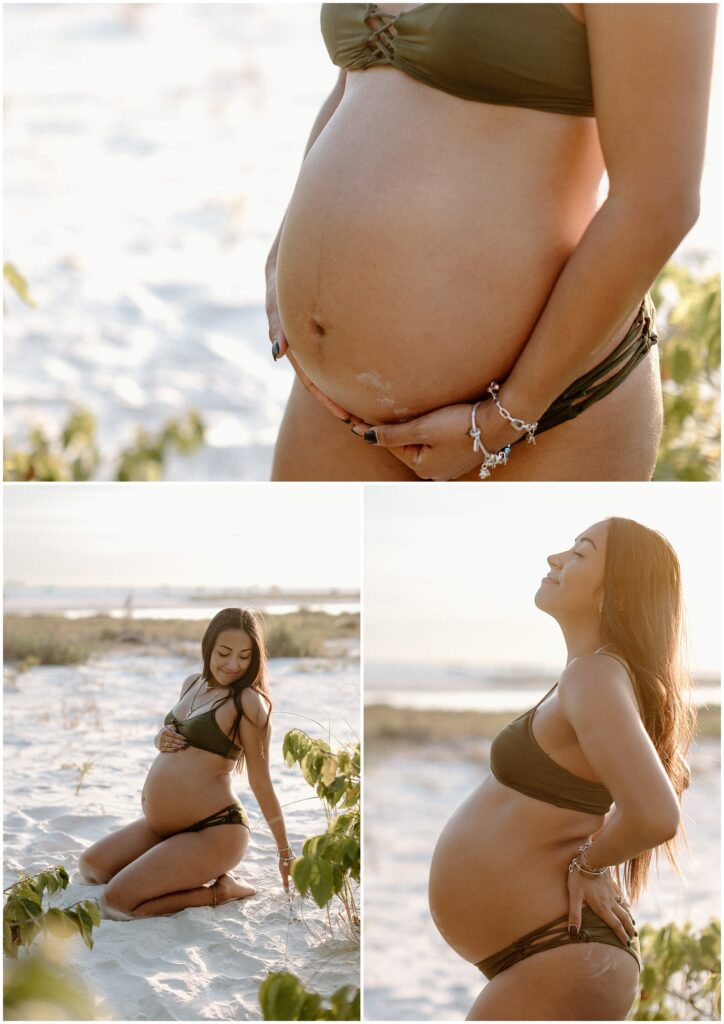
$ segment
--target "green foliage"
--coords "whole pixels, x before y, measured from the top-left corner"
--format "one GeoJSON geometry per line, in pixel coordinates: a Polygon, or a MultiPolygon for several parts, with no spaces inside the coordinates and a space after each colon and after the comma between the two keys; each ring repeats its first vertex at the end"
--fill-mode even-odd
{"type": "MultiPolygon", "coordinates": [[[[27,448],[12,450],[5,443],[4,462],[4,479],[11,481],[85,481],[91,479],[100,465],[100,455],[96,442],[96,420],[88,409],[76,409],[71,412],[58,440],[54,442],[40,426],[30,430],[27,448]]],[[[141,429],[137,430],[135,441],[118,456],[116,479],[120,481],[160,481],[167,460],[172,453],[189,454],[203,443],[205,427],[200,415],[192,410],[179,419],[169,419],[159,431],[153,434],[141,429]]]]}
{"type": "Polygon", "coordinates": [[[4,463],[4,479],[12,481],[84,481],[90,478],[99,465],[100,455],[95,441],[96,423],[92,413],[86,409],[75,409],[71,413],[55,445],[41,427],[35,427],[30,431],[27,450],[9,450],[5,446],[4,463]]]}
{"type": "Polygon", "coordinates": [[[179,420],[169,419],[160,430],[154,434],[138,427],[134,443],[122,452],[119,461],[116,479],[120,481],[139,481],[154,482],[162,479],[162,473],[170,453],[189,454],[196,450],[203,442],[205,428],[200,414],[195,411],[189,411],[179,420]]]}
{"type": "Polygon", "coordinates": [[[3,917],[4,954],[11,958],[16,958],[21,948],[27,948],[40,933],[50,934],[58,938],[66,938],[78,932],[89,949],[93,946],[92,929],[100,924],[100,914],[96,901],[92,900],[79,901],[67,908],[43,908],[43,897],[46,892],[49,896],[68,887],[68,874],[62,866],[57,866],[33,876],[23,875],[18,882],[8,888],[3,917]]]}
{"type": "Polygon", "coordinates": [[[318,657],[323,654],[324,648],[323,626],[312,621],[304,624],[295,623],[289,620],[289,616],[277,616],[273,618],[265,618],[267,626],[266,639],[267,650],[270,657],[318,657]]]}
{"type": "Polygon", "coordinates": [[[644,965],[640,980],[639,1000],[630,1019],[637,1020],[719,1020],[721,1013],[720,920],[714,919],[697,934],[688,922],[683,925],[669,924],[657,929],[645,924],[638,930],[644,965]]]}
{"type": "Polygon", "coordinates": [[[664,268],[652,290],[653,301],[662,308],[673,300],[667,328],[660,341],[661,372],[664,396],[664,429],[654,479],[700,481],[719,479],[720,441],[720,415],[719,402],[721,349],[720,326],[721,308],[720,279],[718,274],[699,279],[684,267],[670,264],[664,268]]]}
{"type": "Polygon", "coordinates": [[[313,1020],[360,1021],[360,990],[347,985],[337,989],[331,996],[326,997],[306,989],[295,975],[287,972],[276,972],[269,974],[260,987],[259,994],[260,1005],[265,1020],[276,1021],[309,1021],[313,1020]]]}
{"type": "Polygon", "coordinates": [[[314,788],[323,803],[328,823],[326,832],[309,838],[304,842],[302,855],[292,865],[292,878],[302,897],[309,893],[320,908],[326,906],[335,895],[340,898],[349,922],[356,927],[359,923],[358,911],[350,879],[360,883],[360,746],[357,742],[352,749],[341,749],[334,753],[325,741],[312,738],[302,730],[290,730],[283,740],[283,755],[288,765],[298,764],[306,781],[314,788]]]}
{"type": "Polygon", "coordinates": [[[36,946],[28,955],[5,965],[4,982],[4,1020],[95,1020],[94,1002],[80,980],[63,970],[49,955],[50,949],[39,950],[36,946]]]}
{"type": "Polygon", "coordinates": [[[4,280],[25,304],[34,308],[36,304],[30,295],[27,280],[11,262],[4,262],[4,280]]]}

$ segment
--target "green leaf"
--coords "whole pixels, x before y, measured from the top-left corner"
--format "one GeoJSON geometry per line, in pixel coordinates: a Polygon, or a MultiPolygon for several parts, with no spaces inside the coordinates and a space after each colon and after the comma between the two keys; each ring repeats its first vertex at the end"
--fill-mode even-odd
{"type": "Polygon", "coordinates": [[[26,305],[33,307],[37,305],[30,295],[27,281],[12,263],[4,262],[4,279],[26,305]]]}
{"type": "Polygon", "coordinates": [[[343,874],[337,865],[321,859],[311,861],[311,868],[309,876],[309,889],[314,900],[320,908],[324,907],[335,894],[341,889],[343,882],[343,874]]]}
{"type": "Polygon", "coordinates": [[[296,887],[302,897],[306,896],[309,889],[312,861],[310,857],[304,855],[295,860],[291,867],[291,874],[296,887]]]}
{"type": "Polygon", "coordinates": [[[332,754],[328,754],[323,757],[320,772],[320,780],[324,786],[330,786],[335,780],[337,772],[337,763],[335,758],[332,754]]]}
{"type": "Polygon", "coordinates": [[[299,1014],[304,1001],[305,993],[298,979],[292,974],[285,972],[277,972],[269,975],[262,984],[259,991],[259,999],[264,1019],[274,1021],[295,1021],[300,1019],[299,1014]]]}

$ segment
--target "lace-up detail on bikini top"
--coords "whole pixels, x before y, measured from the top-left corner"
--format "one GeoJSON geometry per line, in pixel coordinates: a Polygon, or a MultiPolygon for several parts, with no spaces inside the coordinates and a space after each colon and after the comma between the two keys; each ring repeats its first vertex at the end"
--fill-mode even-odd
{"type": "Polygon", "coordinates": [[[495,738],[491,746],[490,759],[491,769],[496,778],[504,785],[532,798],[561,807],[594,814],[605,814],[610,808],[613,799],[606,787],[599,783],[584,779],[572,773],[556,762],[540,747],[532,731],[532,722],[536,710],[553,691],[558,684],[556,683],[552,690],[534,707],[505,727],[495,738]]]}
{"type": "Polygon", "coordinates": [[[420,4],[393,16],[376,4],[339,3],[322,5],[321,26],[325,44],[334,65],[353,71],[388,65],[432,87],[465,99],[591,117],[594,112],[586,29],[562,4],[540,3],[460,3],[420,4]]]}

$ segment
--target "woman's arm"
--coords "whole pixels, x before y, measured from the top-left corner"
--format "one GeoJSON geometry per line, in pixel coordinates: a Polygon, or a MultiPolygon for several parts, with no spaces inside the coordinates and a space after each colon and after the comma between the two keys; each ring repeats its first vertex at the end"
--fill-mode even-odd
{"type": "Polygon", "coordinates": [[[641,720],[633,687],[624,668],[611,658],[594,655],[575,659],[561,676],[558,693],[561,709],[575,731],[583,753],[598,777],[612,795],[615,808],[600,831],[594,846],[586,853],[586,860],[593,869],[622,863],[672,838],[676,833],[679,821],[679,802],[655,748],[641,720]]]}
{"type": "MultiPolygon", "coordinates": [[[[656,750],[642,723],[631,681],[622,666],[611,659],[594,655],[576,659],[568,666],[560,680],[558,694],[561,708],[574,730],[587,760],[614,800],[614,808],[596,834],[594,843],[585,850],[585,866],[595,870],[621,864],[670,839],[676,834],[680,818],[679,803],[656,750]]],[[[636,934],[635,923],[625,902],[619,897],[609,873],[594,877],[569,869],[568,880],[569,902],[568,924],[574,938],[581,924],[581,910],[584,902],[615,931],[623,943],[636,934]]]]}
{"type": "MultiPolygon", "coordinates": [[[[591,4],[584,5],[599,139],[609,179],[609,193],[566,264],[527,343],[502,388],[501,403],[527,422],[538,420],[562,390],[582,373],[590,359],[608,345],[698,217],[700,182],[704,155],[716,16],[716,4],[591,4]]],[[[491,423],[487,434],[495,446],[519,438],[501,419],[494,437],[491,423]]]]}
{"type": "MultiPolygon", "coordinates": [[[[562,270],[531,335],[501,389],[499,400],[515,417],[535,423],[560,394],[613,339],[698,216],[698,195],[704,154],[716,15],[715,4],[591,4],[584,4],[590,55],[597,126],[609,180],[609,193],[562,270]]],[[[423,478],[448,479],[468,471],[477,463],[465,434],[470,425],[470,404],[441,409],[405,424],[376,427],[377,443],[394,448],[397,456],[423,478]]],[[[485,448],[494,452],[521,438],[498,414],[492,402],[486,400],[476,413],[485,448]]],[[[354,430],[362,436],[370,425],[362,424],[354,430]]],[[[480,381],[481,399],[490,381],[480,381]]]]}
{"type": "Polygon", "coordinates": [[[282,862],[292,856],[287,835],[281,806],[274,790],[270,775],[268,758],[271,738],[271,728],[268,724],[269,711],[263,700],[257,692],[247,688],[242,694],[242,705],[244,713],[240,727],[240,740],[244,750],[249,784],[275,840],[280,857],[280,870],[285,888],[288,888],[289,865],[282,862]]]}

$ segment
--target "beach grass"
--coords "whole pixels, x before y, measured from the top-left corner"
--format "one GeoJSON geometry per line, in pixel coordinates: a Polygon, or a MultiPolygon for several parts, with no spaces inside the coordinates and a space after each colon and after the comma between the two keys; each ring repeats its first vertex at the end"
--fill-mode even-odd
{"type": "MultiPolygon", "coordinates": [[[[22,615],[9,614],[4,617],[4,660],[17,669],[37,664],[77,664],[117,647],[161,646],[173,649],[180,644],[199,644],[207,623],[203,621],[174,619],[117,619],[105,614],[72,620],[60,615],[22,615]]],[[[359,635],[359,614],[346,612],[338,615],[303,609],[283,614],[264,613],[265,626],[269,657],[325,657],[331,647],[355,640],[359,635]]]]}
{"type": "MultiPolygon", "coordinates": [[[[466,741],[491,739],[515,717],[513,712],[455,711],[446,710],[442,711],[391,707],[377,704],[366,706],[364,715],[365,729],[365,748],[368,753],[389,743],[418,745],[422,743],[452,743],[459,744],[466,741]]],[[[720,738],[720,706],[699,708],[697,738],[720,738]]]]}

